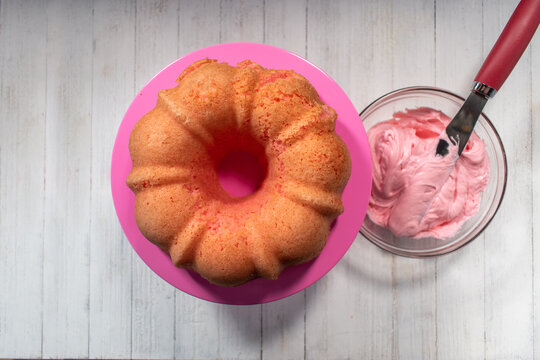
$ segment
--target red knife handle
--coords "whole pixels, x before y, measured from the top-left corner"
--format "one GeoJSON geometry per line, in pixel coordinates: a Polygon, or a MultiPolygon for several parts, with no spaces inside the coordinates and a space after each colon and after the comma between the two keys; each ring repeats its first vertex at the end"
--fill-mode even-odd
{"type": "Polygon", "coordinates": [[[476,76],[475,81],[482,83],[496,90],[500,88],[511,72],[527,47],[536,30],[540,23],[540,0],[522,0],[518,5],[488,56],[485,60],[480,70],[476,76]]]}

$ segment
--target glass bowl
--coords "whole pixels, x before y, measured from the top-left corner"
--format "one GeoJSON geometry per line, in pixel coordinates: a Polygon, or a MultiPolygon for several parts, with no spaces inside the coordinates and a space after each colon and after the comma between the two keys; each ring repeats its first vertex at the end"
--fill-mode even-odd
{"type": "MultiPolygon", "coordinates": [[[[490,170],[488,182],[482,197],[479,212],[464,223],[457,233],[452,237],[444,239],[439,239],[432,237],[418,239],[394,236],[388,229],[376,225],[369,217],[369,211],[359,232],[374,244],[397,255],[412,257],[427,257],[443,255],[459,248],[476,238],[490,222],[496,213],[501,203],[505,191],[507,176],[507,166],[505,150],[497,131],[486,115],[483,112],[475,127],[476,134],[484,141],[489,159],[490,170]]],[[[391,92],[374,101],[361,112],[360,116],[367,131],[377,123],[391,119],[394,112],[425,106],[440,110],[451,118],[455,115],[464,102],[463,98],[448,91],[432,87],[410,87],[391,92]]]]}

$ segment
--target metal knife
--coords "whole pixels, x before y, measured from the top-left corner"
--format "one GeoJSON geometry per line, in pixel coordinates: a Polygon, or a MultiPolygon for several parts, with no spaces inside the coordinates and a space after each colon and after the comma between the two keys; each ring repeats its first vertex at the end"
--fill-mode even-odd
{"type": "Polygon", "coordinates": [[[522,0],[518,5],[489,54],[475,78],[474,86],[471,93],[455,116],[448,125],[440,138],[435,155],[443,157],[450,153],[449,146],[458,146],[457,154],[461,155],[473,131],[475,125],[488,99],[495,95],[509,75],[524,52],[540,23],[540,0],[522,0]],[[450,140],[450,145],[446,139],[450,140]]]}

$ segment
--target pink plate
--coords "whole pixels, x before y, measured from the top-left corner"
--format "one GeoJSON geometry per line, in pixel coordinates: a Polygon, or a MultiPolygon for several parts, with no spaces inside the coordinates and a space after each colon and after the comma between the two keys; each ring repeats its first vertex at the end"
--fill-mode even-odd
{"type": "Polygon", "coordinates": [[[331,78],[320,69],[306,60],[288,51],[267,45],[252,43],[229,43],[212,46],[195,51],[177,60],[158,73],[137,95],[128,109],[119,128],[113,151],[111,169],[111,185],[115,208],[122,227],[129,241],[137,253],[151,269],[170,284],[185,292],[202,299],[225,304],[255,304],[269,302],[289,296],[311,285],[327,273],[344,255],[354,240],[360,228],[366,213],[371,187],[371,158],[366,134],[357,112],[345,93],[331,78]],[[320,255],[315,259],[307,263],[286,269],[277,280],[257,279],[236,287],[222,287],[210,284],[193,271],[176,268],[167,255],[143,237],[136,224],[134,214],[134,194],[126,185],[126,179],[132,167],[128,146],[130,133],[135,123],[156,105],[158,90],[175,87],[175,81],[180,73],[193,62],[206,57],[235,65],[239,62],[248,59],[268,68],[276,69],[293,70],[307,78],[315,88],[324,102],[336,110],[338,115],[336,130],[348,147],[352,161],[352,174],[343,194],[344,212],[335,222],[326,245],[320,255]]]}

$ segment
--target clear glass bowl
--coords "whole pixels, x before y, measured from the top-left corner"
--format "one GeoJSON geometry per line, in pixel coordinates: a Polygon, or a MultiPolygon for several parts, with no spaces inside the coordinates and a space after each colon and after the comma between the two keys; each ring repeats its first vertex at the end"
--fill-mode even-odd
{"type": "MultiPolygon", "coordinates": [[[[453,251],[470,242],[480,234],[493,218],[499,207],[505,191],[507,176],[507,167],[506,156],[502,142],[495,128],[486,115],[482,113],[475,127],[476,133],[485,143],[490,165],[489,181],[483,195],[478,213],[463,224],[460,230],[452,238],[438,239],[433,237],[416,239],[405,237],[396,237],[387,229],[379,226],[372,222],[368,214],[365,219],[360,231],[362,235],[379,247],[398,255],[413,257],[426,257],[442,255],[453,251]]],[[[452,118],[460,108],[464,102],[463,98],[445,90],[432,87],[411,87],[394,91],[383,96],[373,102],[360,113],[366,132],[377,123],[391,119],[394,112],[425,106],[439,110],[452,118]]]]}

